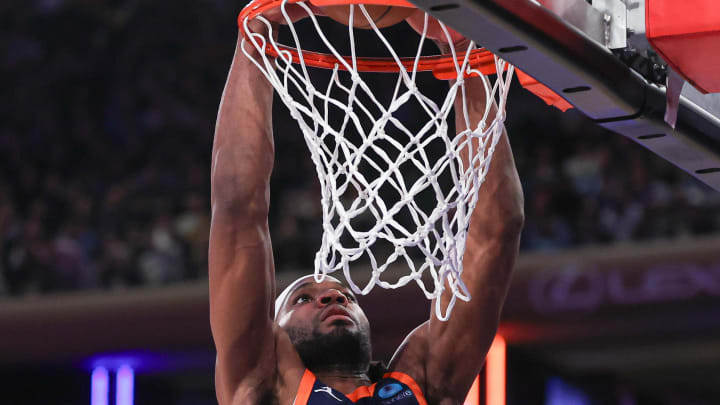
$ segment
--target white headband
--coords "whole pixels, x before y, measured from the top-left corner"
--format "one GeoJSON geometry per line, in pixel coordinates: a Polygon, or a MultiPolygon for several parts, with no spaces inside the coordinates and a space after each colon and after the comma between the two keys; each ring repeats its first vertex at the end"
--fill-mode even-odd
{"type": "MultiPolygon", "coordinates": [[[[311,278],[314,280],[315,275],[307,275],[299,278],[294,281],[287,287],[278,296],[275,301],[275,316],[276,318],[280,310],[291,293],[302,283],[311,278]]],[[[336,278],[326,274],[322,281],[332,281],[337,283],[342,284],[342,282],[336,278]]]]}

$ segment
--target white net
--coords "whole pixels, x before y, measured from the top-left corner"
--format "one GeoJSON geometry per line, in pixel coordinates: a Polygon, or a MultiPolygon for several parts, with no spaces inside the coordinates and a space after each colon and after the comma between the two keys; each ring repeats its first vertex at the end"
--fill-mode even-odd
{"type": "MultiPolygon", "coordinates": [[[[260,14],[257,19],[265,24],[271,33],[266,36],[253,32],[243,20],[245,38],[242,47],[272,85],[301,128],[320,180],[323,217],[323,237],[314,262],[318,282],[327,274],[342,270],[349,285],[355,293],[366,294],[374,287],[397,288],[415,281],[428,299],[436,299],[435,312],[438,319],[447,320],[458,298],[467,302],[471,297],[461,278],[469,222],[477,201],[478,192],[488,171],[494,149],[503,131],[506,100],[514,68],[495,57],[496,77],[492,80],[470,66],[469,58],[474,42],[458,56],[452,48],[456,80],[451,82],[446,96],[438,103],[415,86],[419,63],[428,25],[427,15],[411,69],[406,68],[385,36],[375,25],[363,6],[350,7],[350,22],[354,12],[362,12],[392,59],[400,68],[393,88],[371,89],[358,70],[354,28],[347,27],[350,57],[343,57],[324,34],[315,16],[304,2],[294,3],[304,9],[329,53],[338,58],[325,89],[317,89],[303,58],[300,37],[286,10],[287,0],[280,6],[300,58],[298,65],[293,65],[291,52],[273,40],[272,25],[260,14]],[[471,122],[466,95],[467,74],[477,75],[484,85],[486,102],[481,119],[471,122]],[[351,274],[352,264],[362,259],[370,262],[372,274],[364,286],[356,285],[351,274]],[[394,281],[383,280],[383,274],[391,265],[405,265],[410,272],[394,281]],[[457,98],[461,109],[458,127],[468,128],[453,133],[447,122],[457,98]],[[403,117],[403,106],[410,103],[418,105],[421,116],[403,117]],[[245,46],[254,46],[262,57],[251,56],[245,46]],[[444,305],[439,298],[447,289],[452,294],[444,305]],[[267,45],[280,55],[276,58],[265,55],[267,45]],[[380,92],[387,95],[383,101],[380,92]]],[[[443,24],[442,29],[449,41],[450,36],[443,24]]]]}

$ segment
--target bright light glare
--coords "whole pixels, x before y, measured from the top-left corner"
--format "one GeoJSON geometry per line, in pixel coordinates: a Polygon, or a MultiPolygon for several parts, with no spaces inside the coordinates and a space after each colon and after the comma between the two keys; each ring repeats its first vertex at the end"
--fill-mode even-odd
{"type": "Polygon", "coordinates": [[[116,401],[115,405],[133,405],[134,395],[134,371],[129,365],[123,365],[117,370],[116,379],[116,401]]]}
{"type": "Polygon", "coordinates": [[[103,367],[97,367],[92,371],[91,378],[91,405],[108,405],[109,387],[109,378],[107,369],[103,367]]]}
{"type": "Polygon", "coordinates": [[[493,342],[486,358],[486,405],[506,405],[506,341],[502,336],[497,335],[493,342]]]}
{"type": "Polygon", "coordinates": [[[467,395],[463,405],[480,405],[480,379],[478,374],[475,379],[467,395]]]}

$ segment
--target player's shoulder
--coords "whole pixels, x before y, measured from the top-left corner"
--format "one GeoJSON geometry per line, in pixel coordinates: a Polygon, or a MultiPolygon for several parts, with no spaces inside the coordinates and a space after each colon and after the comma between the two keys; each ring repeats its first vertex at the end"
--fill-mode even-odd
{"type": "Polygon", "coordinates": [[[224,391],[225,395],[219,395],[220,405],[252,404],[271,405],[292,403],[304,372],[305,368],[287,333],[274,322],[272,340],[256,350],[264,352],[258,356],[259,361],[255,367],[234,383],[223,374],[230,368],[228,363],[232,362],[233,358],[223,358],[219,355],[217,360],[216,375],[216,383],[218,392],[224,391]]]}
{"type": "Polygon", "coordinates": [[[463,401],[458,402],[457,396],[447,384],[446,380],[442,378],[437,378],[439,374],[437,371],[429,370],[428,356],[432,353],[429,332],[429,320],[410,332],[396,351],[388,367],[388,374],[407,384],[416,384],[417,388],[421,392],[428,404],[442,405],[459,404],[463,401]]]}
{"type": "Polygon", "coordinates": [[[409,376],[420,388],[425,393],[427,387],[426,374],[426,366],[428,350],[427,321],[411,331],[400,345],[393,356],[388,366],[388,372],[402,374],[409,376]]]}
{"type": "Polygon", "coordinates": [[[219,396],[219,405],[243,405],[247,404],[270,405],[279,405],[282,403],[276,393],[272,389],[258,386],[253,386],[250,384],[241,384],[230,399],[224,400],[219,396]]]}
{"type": "Polygon", "coordinates": [[[305,373],[305,367],[287,332],[274,322],[273,332],[274,332],[277,375],[274,386],[275,393],[281,404],[292,403],[305,373]]]}

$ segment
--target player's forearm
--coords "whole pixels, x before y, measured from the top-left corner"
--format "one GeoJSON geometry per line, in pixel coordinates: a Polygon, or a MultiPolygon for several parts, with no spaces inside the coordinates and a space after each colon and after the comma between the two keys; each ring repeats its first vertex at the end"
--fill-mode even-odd
{"type": "MultiPolygon", "coordinates": [[[[255,328],[269,319],[274,286],[274,273],[267,217],[269,206],[269,182],[274,156],[271,118],[272,110],[272,88],[240,48],[241,44],[239,40],[223,94],[217,120],[212,155],[211,180],[211,222],[209,256],[210,290],[213,333],[218,347],[224,350],[234,345],[255,328]],[[253,291],[252,296],[244,293],[245,289],[253,291]]],[[[245,47],[255,52],[253,46],[245,47]]]]}
{"type": "MultiPolygon", "coordinates": [[[[243,52],[239,41],[223,94],[218,114],[213,147],[211,175],[213,209],[238,209],[262,216],[268,211],[268,186],[274,158],[274,150],[271,115],[272,109],[272,87],[243,52]]],[[[254,48],[246,44],[246,49],[256,52],[254,48]]]]}
{"type": "MultiPolygon", "coordinates": [[[[470,231],[477,236],[494,238],[503,237],[513,240],[518,238],[524,223],[524,202],[522,189],[509,142],[507,134],[503,128],[503,133],[497,144],[484,182],[479,192],[477,204],[473,212],[470,224],[470,231]]],[[[470,126],[475,129],[484,114],[486,106],[485,90],[480,78],[466,79],[466,96],[470,126]]],[[[466,124],[462,112],[461,100],[457,99],[455,107],[456,111],[456,124],[458,128],[465,128],[466,124]]],[[[491,123],[495,116],[496,112],[493,108],[487,120],[487,124],[491,123]]]]}
{"type": "MultiPolygon", "coordinates": [[[[523,196],[521,187],[507,135],[503,129],[503,134],[496,147],[486,178],[480,190],[476,207],[473,212],[471,220],[470,232],[479,236],[485,236],[493,238],[502,237],[509,238],[510,245],[514,239],[518,238],[524,222],[523,196]]],[[[487,104],[486,90],[481,78],[465,78],[465,95],[459,90],[455,102],[456,128],[458,132],[469,127],[475,130],[484,116],[487,104]],[[467,110],[468,120],[464,119],[467,110]],[[466,103],[463,106],[463,96],[466,103]]],[[[453,45],[438,41],[434,41],[443,54],[450,54],[453,46],[458,57],[464,55],[471,41],[464,38],[453,45]]],[[[495,107],[491,105],[491,110],[486,120],[486,124],[492,123],[496,113],[495,107]]],[[[466,159],[464,164],[469,164],[466,159]]]]}

